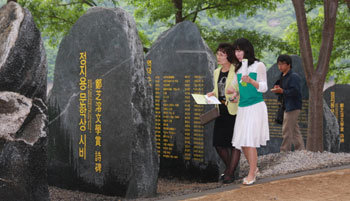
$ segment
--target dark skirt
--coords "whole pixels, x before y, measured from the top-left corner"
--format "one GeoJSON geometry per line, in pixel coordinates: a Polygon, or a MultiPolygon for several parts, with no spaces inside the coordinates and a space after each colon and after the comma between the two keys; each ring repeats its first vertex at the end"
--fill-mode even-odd
{"type": "Polygon", "coordinates": [[[220,111],[220,116],[215,120],[214,127],[213,142],[213,146],[226,147],[232,147],[232,139],[234,128],[235,123],[236,115],[231,115],[229,114],[226,106],[224,105],[219,105],[220,111]]]}

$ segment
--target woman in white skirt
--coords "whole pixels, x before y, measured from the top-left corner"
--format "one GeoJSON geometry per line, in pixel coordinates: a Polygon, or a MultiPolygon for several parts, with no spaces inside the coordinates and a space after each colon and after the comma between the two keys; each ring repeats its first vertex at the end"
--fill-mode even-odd
{"type": "Polygon", "coordinates": [[[256,179],[256,174],[258,173],[257,162],[257,151],[256,147],[260,147],[261,145],[265,145],[269,138],[268,114],[266,105],[261,94],[267,91],[267,87],[266,68],[264,64],[255,58],[253,45],[246,39],[240,38],[235,41],[233,45],[235,52],[235,57],[237,64],[237,81],[238,83],[240,96],[234,132],[231,145],[237,148],[243,150],[244,154],[248,161],[250,169],[248,176],[243,179],[243,184],[250,185],[254,183],[256,179]],[[247,67],[241,64],[243,60],[243,64],[248,63],[247,67]]]}

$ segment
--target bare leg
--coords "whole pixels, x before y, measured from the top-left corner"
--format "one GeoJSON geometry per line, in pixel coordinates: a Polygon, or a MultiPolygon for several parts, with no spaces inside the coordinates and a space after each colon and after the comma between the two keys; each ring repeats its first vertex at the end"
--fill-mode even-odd
{"type": "Polygon", "coordinates": [[[249,170],[248,176],[245,178],[249,181],[253,180],[255,177],[257,166],[257,151],[255,147],[242,147],[242,149],[248,161],[250,169],[249,170]]]}

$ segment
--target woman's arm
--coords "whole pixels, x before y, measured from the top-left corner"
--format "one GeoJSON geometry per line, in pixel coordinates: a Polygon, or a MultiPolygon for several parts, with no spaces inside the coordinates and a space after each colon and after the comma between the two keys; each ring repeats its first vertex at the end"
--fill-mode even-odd
{"type": "Polygon", "coordinates": [[[263,93],[267,91],[268,89],[267,83],[267,79],[266,66],[263,64],[265,63],[259,62],[257,69],[257,81],[259,82],[258,89],[257,87],[258,92],[262,92],[263,93]]]}
{"type": "Polygon", "coordinates": [[[265,65],[261,62],[260,61],[257,67],[257,79],[256,81],[251,78],[248,76],[244,76],[242,77],[242,81],[248,83],[252,84],[257,90],[258,92],[262,92],[262,93],[266,92],[268,87],[267,86],[267,82],[266,69],[265,65]]]}

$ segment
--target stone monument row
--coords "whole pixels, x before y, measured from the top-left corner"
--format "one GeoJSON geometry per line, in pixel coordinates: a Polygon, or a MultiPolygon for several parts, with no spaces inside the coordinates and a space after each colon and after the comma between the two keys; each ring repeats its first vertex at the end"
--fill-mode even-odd
{"type": "Polygon", "coordinates": [[[86,14],[80,17],[62,41],[57,55],[53,87],[50,93],[49,102],[50,119],[49,124],[50,137],[49,142],[49,183],[62,187],[106,194],[124,196],[128,198],[152,196],[156,195],[159,163],[156,150],[154,134],[154,118],[152,92],[147,83],[145,68],[143,48],[137,32],[135,23],[131,16],[120,8],[111,9],[95,7],[88,10],[86,14]]]}
{"type": "Polygon", "coordinates": [[[343,152],[350,152],[350,121],[349,123],[350,117],[349,118],[350,112],[350,93],[349,95],[350,89],[350,85],[348,84],[337,84],[335,85],[330,87],[324,91],[324,98],[326,101],[332,112],[336,117],[338,121],[340,137],[340,151],[343,152]]]}
{"type": "Polygon", "coordinates": [[[47,68],[46,56],[41,37],[41,35],[34,22],[30,12],[13,1],[0,8],[0,200],[7,201],[40,201],[49,200],[49,194],[47,180],[47,158],[46,154],[47,134],[47,115],[46,98],[47,68]]]}
{"type": "Polygon", "coordinates": [[[198,181],[217,181],[219,174],[220,161],[212,144],[213,122],[203,127],[200,123],[200,115],[214,106],[197,105],[190,94],[205,94],[213,90],[213,74],[216,64],[216,59],[212,52],[204,42],[197,27],[194,23],[187,21],[178,24],[161,34],[146,55],[148,79],[149,83],[153,90],[155,118],[155,126],[156,142],[158,154],[160,158],[160,176],[166,176],[197,180],[198,181]]]}
{"type": "MultiPolygon", "coordinates": [[[[270,134],[270,140],[265,147],[261,147],[258,151],[259,154],[277,153],[280,151],[279,149],[283,139],[282,136],[282,125],[275,123],[275,116],[278,109],[279,104],[277,100],[277,95],[270,91],[274,84],[279,78],[281,73],[278,68],[277,64],[274,64],[267,72],[268,91],[265,93],[263,95],[265,101],[268,109],[268,113],[270,134]]],[[[308,91],[305,75],[302,64],[302,61],[300,57],[292,54],[292,70],[298,74],[301,78],[302,107],[298,120],[301,133],[305,142],[306,142],[308,125],[308,106],[309,102],[308,100],[309,96],[308,91]]],[[[329,107],[324,103],[323,107],[324,113],[323,127],[324,149],[326,151],[339,152],[339,134],[335,116],[332,113],[329,107]]]]}

